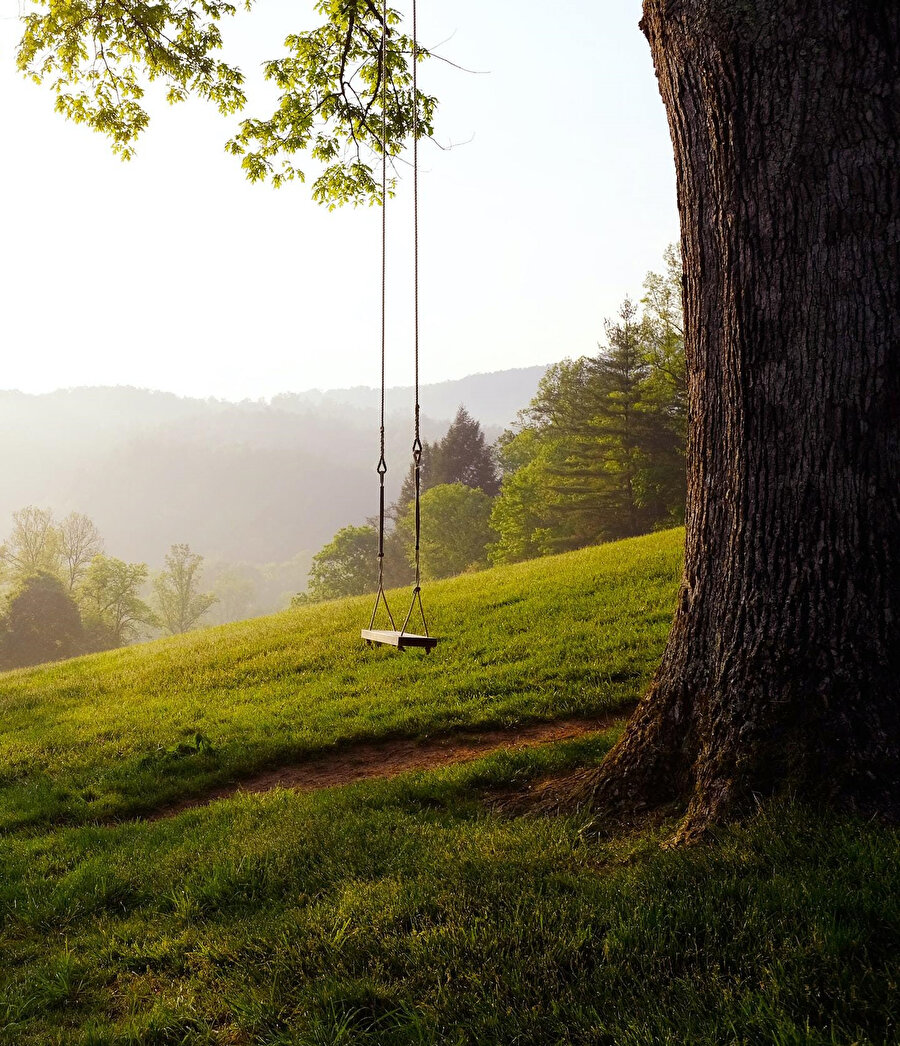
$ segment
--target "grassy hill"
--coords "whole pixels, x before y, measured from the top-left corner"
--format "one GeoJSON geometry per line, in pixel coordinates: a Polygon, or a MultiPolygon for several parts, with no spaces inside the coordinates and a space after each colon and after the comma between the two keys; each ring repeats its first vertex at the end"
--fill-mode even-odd
{"type": "Polygon", "coordinates": [[[362,647],[357,633],[368,617],[368,600],[343,601],[0,677],[0,1041],[19,1044],[410,1044],[885,1043],[898,1041],[893,1002],[898,976],[898,846],[895,832],[773,803],[749,823],[723,832],[716,845],[670,853],[657,845],[667,826],[604,840],[584,836],[578,817],[504,818],[484,800],[488,793],[602,759],[619,728],[539,749],[499,753],[461,766],[307,794],[279,790],[234,798],[156,821],[140,815],[263,769],[303,761],[362,741],[614,712],[639,697],[663,648],[678,581],[681,533],[673,532],[433,584],[425,594],[433,631],[444,639],[431,656],[362,647]]]}
{"type": "MultiPolygon", "coordinates": [[[[680,533],[673,533],[471,575],[427,587],[424,600],[433,632],[444,639],[432,655],[368,649],[359,641],[360,627],[369,623],[370,598],[333,602],[0,677],[0,829],[47,821],[83,822],[131,813],[260,767],[290,761],[341,742],[395,735],[418,735],[459,726],[483,726],[612,709],[637,697],[659,656],[671,618],[680,557],[680,533]]],[[[409,594],[399,592],[393,600],[398,609],[409,594]]]]}

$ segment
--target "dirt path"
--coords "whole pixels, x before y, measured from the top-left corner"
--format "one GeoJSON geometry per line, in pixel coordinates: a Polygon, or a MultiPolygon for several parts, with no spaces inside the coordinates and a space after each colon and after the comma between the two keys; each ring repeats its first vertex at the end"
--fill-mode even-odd
{"type": "Polygon", "coordinates": [[[577,738],[604,730],[628,714],[629,709],[623,708],[615,713],[593,718],[572,718],[511,728],[479,731],[459,731],[424,740],[400,739],[351,744],[310,757],[304,762],[268,770],[216,789],[201,797],[188,798],[148,814],[145,820],[158,820],[241,793],[258,793],[280,788],[308,791],[345,785],[372,778],[388,778],[410,771],[433,769],[451,764],[467,762],[503,749],[516,750],[577,738]]]}

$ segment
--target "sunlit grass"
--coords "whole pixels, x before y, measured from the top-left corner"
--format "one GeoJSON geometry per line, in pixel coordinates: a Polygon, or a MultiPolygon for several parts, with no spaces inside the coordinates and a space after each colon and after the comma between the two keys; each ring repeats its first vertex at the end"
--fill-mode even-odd
{"type": "MultiPolygon", "coordinates": [[[[208,788],[211,784],[353,739],[426,734],[458,726],[505,724],[613,709],[639,696],[659,656],[671,618],[680,560],[681,532],[671,532],[467,576],[433,585],[424,593],[432,631],[443,639],[433,654],[365,648],[358,635],[370,612],[369,599],[337,601],[50,666],[0,675],[0,828],[51,819],[86,821],[120,815],[208,788]]],[[[407,593],[392,596],[398,606],[407,593]]]]}
{"type": "Polygon", "coordinates": [[[577,817],[505,818],[483,798],[540,777],[600,762],[622,729],[542,748],[498,753],[473,763],[304,795],[288,791],[242,795],[156,822],[101,823],[245,771],[352,740],[612,710],[637,696],[652,671],[668,628],[678,575],[680,534],[672,533],[469,576],[432,587],[426,596],[443,643],[431,657],[361,648],[357,632],[369,609],[367,601],[337,603],[0,678],[0,811],[0,1042],[16,1046],[680,1046],[885,1046],[899,1041],[895,1003],[900,975],[900,853],[897,832],[787,804],[769,804],[750,820],[689,851],[659,849],[668,825],[598,841],[577,817]]]}

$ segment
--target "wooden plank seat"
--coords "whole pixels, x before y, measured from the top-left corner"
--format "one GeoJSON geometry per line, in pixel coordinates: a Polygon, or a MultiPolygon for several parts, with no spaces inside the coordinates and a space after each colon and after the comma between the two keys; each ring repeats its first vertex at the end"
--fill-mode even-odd
{"type": "Polygon", "coordinates": [[[434,637],[392,630],[361,629],[361,638],[368,643],[373,643],[393,646],[400,650],[406,647],[417,647],[424,648],[429,654],[439,640],[434,637]]]}

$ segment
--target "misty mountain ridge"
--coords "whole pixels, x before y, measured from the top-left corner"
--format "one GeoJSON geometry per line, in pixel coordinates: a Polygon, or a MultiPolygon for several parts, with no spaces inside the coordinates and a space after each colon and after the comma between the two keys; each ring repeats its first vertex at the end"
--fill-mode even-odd
{"type": "MultiPolygon", "coordinates": [[[[470,375],[463,378],[425,385],[420,387],[420,403],[432,418],[452,419],[461,403],[484,429],[496,428],[501,431],[512,423],[517,413],[530,402],[548,366],[543,365],[470,375]]],[[[311,390],[299,393],[286,393],[273,397],[271,405],[293,410],[308,405],[379,409],[380,390],[365,386],[323,391],[311,390]]],[[[391,414],[407,412],[411,414],[414,402],[413,386],[399,386],[387,389],[385,393],[386,412],[391,414]]]]}
{"type": "MultiPolygon", "coordinates": [[[[281,394],[268,401],[230,402],[127,387],[90,387],[36,395],[0,390],[0,442],[4,480],[0,494],[4,535],[12,512],[28,503],[51,508],[60,516],[74,510],[90,515],[104,536],[108,554],[158,567],[171,543],[186,542],[212,562],[279,563],[321,547],[343,525],[362,522],[377,510],[377,482],[379,390],[366,387],[281,394]]],[[[545,366],[483,374],[421,387],[423,440],[440,439],[461,403],[480,421],[489,441],[494,439],[532,399],[545,366]]],[[[387,489],[395,498],[408,467],[412,437],[412,389],[403,387],[386,390],[387,489]]]]}

